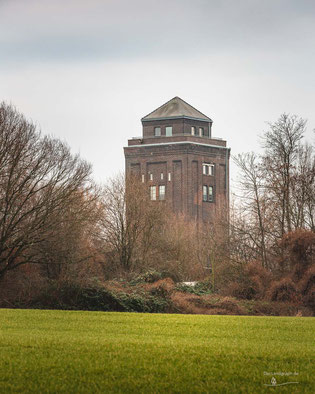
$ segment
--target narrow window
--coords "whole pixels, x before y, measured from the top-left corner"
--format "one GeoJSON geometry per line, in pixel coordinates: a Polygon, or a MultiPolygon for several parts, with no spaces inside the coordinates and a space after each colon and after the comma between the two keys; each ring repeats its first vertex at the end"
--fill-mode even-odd
{"type": "Polygon", "coordinates": [[[203,187],[203,201],[207,201],[207,187],[205,184],[203,187]]]}
{"type": "Polygon", "coordinates": [[[153,179],[153,175],[154,174],[150,173],[150,181],[154,180],[153,179]]]}
{"type": "Polygon", "coordinates": [[[165,185],[161,185],[160,187],[159,185],[159,200],[165,200],[165,185]]]}
{"type": "Polygon", "coordinates": [[[163,180],[164,178],[164,174],[162,172],[160,175],[160,179],[163,180]]]}
{"type": "Polygon", "coordinates": [[[166,129],[166,136],[172,136],[172,126],[167,126],[166,129]]]}
{"type": "Polygon", "coordinates": [[[169,171],[168,176],[168,181],[171,181],[171,173],[169,171]]]}
{"type": "Polygon", "coordinates": [[[204,163],[202,165],[203,170],[203,174],[206,175],[214,176],[214,164],[210,164],[204,163]]]}
{"type": "Polygon", "coordinates": [[[154,130],[154,135],[157,136],[161,136],[161,128],[159,127],[155,127],[154,130]]]}
{"type": "Polygon", "coordinates": [[[196,135],[196,127],[195,126],[191,126],[191,135],[196,135]]]}
{"type": "Polygon", "coordinates": [[[156,186],[150,186],[150,199],[152,200],[156,200],[156,186]]]}
{"type": "Polygon", "coordinates": [[[208,197],[208,201],[212,202],[214,201],[213,196],[213,186],[209,186],[208,190],[209,192],[208,197]]]}
{"type": "Polygon", "coordinates": [[[144,183],[144,175],[142,173],[142,183],[144,183]]]}
{"type": "Polygon", "coordinates": [[[199,128],[199,136],[204,136],[204,128],[200,127],[199,128]]]}

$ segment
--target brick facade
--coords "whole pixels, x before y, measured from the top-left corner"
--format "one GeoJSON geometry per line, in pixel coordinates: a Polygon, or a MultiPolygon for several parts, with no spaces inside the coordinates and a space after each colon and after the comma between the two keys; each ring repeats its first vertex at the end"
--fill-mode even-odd
{"type": "Polygon", "coordinates": [[[143,137],[129,140],[128,147],[124,148],[126,168],[126,173],[138,174],[141,180],[151,186],[156,186],[157,199],[159,199],[159,186],[165,186],[165,200],[172,208],[175,213],[180,213],[198,221],[211,221],[217,207],[223,203],[229,205],[229,162],[230,150],[226,146],[226,141],[211,138],[211,119],[205,117],[205,120],[188,118],[183,114],[182,116],[156,119],[142,119],[143,131],[143,137]],[[198,130],[202,126],[204,135],[191,135],[192,125],[198,130]],[[211,174],[204,175],[203,170],[203,164],[208,164],[211,169],[211,174]],[[165,129],[168,125],[172,127],[172,136],[165,136],[165,129]],[[154,136],[154,127],[161,127],[161,136],[154,136]],[[203,190],[207,190],[207,202],[203,197],[203,190]],[[213,191],[213,197],[209,196],[213,191]]]}

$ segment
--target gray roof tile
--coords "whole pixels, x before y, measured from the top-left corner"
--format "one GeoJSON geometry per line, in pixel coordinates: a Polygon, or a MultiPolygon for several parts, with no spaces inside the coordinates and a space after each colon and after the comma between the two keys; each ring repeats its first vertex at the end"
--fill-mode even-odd
{"type": "Polygon", "coordinates": [[[205,115],[180,98],[179,97],[175,97],[164,104],[146,116],[141,119],[144,121],[148,121],[158,119],[173,118],[184,117],[197,119],[212,122],[210,118],[205,115]]]}

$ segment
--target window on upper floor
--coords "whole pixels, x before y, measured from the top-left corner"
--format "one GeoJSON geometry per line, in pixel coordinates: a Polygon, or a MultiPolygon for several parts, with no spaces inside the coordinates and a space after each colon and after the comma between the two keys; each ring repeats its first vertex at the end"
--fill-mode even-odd
{"type": "Polygon", "coordinates": [[[168,176],[168,181],[171,181],[171,173],[169,171],[168,176]]]}
{"type": "Polygon", "coordinates": [[[161,127],[155,127],[154,130],[154,136],[161,136],[161,127]]]}
{"type": "Polygon", "coordinates": [[[212,186],[203,185],[203,190],[202,188],[203,196],[203,201],[206,202],[214,202],[214,187],[212,186]]]}
{"type": "Polygon", "coordinates": [[[156,186],[150,186],[150,199],[152,200],[156,200],[156,186]]]}
{"type": "Polygon", "coordinates": [[[160,175],[160,179],[163,180],[164,178],[164,174],[162,172],[160,175]]]}
{"type": "Polygon", "coordinates": [[[204,136],[204,128],[203,127],[199,127],[199,136],[204,136]]]}
{"type": "Polygon", "coordinates": [[[214,176],[214,164],[211,164],[203,163],[202,167],[203,169],[203,174],[205,175],[214,176]]]}
{"type": "Polygon", "coordinates": [[[191,126],[191,135],[196,135],[196,127],[195,126],[191,126]]]}
{"type": "Polygon", "coordinates": [[[167,126],[166,129],[166,136],[172,136],[172,126],[167,126]]]}
{"type": "Polygon", "coordinates": [[[159,188],[159,200],[165,200],[165,185],[160,185],[159,188]]]}
{"type": "Polygon", "coordinates": [[[142,183],[144,183],[145,179],[145,177],[143,173],[141,177],[142,179],[142,183]]]}

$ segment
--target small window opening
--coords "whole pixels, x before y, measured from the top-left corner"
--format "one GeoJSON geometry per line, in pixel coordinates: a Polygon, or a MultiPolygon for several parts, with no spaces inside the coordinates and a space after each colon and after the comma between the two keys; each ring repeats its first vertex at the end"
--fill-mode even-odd
{"type": "Polygon", "coordinates": [[[167,126],[166,129],[166,136],[172,136],[172,126],[167,126]]]}
{"type": "Polygon", "coordinates": [[[159,185],[159,200],[165,200],[165,185],[161,185],[160,187],[159,185]]]}
{"type": "Polygon", "coordinates": [[[205,175],[214,176],[214,164],[211,164],[203,163],[202,167],[203,169],[203,174],[205,175]]]}
{"type": "Polygon", "coordinates": [[[154,130],[154,135],[157,136],[161,136],[161,128],[159,127],[155,127],[154,130]]]}
{"type": "Polygon", "coordinates": [[[152,200],[156,200],[156,186],[150,186],[150,199],[152,200]]]}
{"type": "Polygon", "coordinates": [[[203,201],[206,202],[206,201],[210,202],[214,202],[214,187],[212,186],[203,185],[202,194],[203,192],[203,201]]]}

